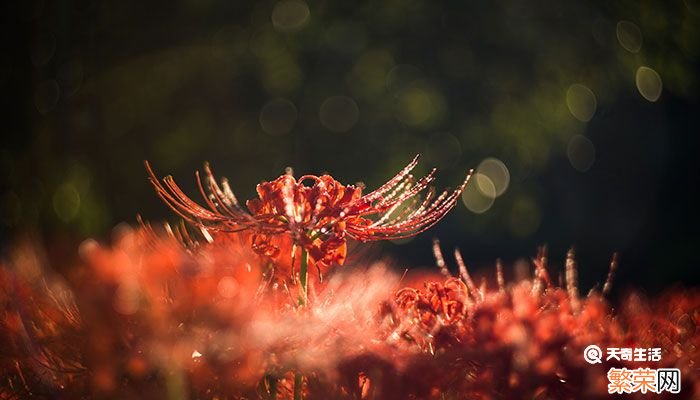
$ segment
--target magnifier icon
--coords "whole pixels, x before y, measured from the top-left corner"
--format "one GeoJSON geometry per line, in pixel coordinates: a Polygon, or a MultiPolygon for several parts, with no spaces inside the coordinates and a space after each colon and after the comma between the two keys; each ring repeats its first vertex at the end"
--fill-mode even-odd
{"type": "Polygon", "coordinates": [[[602,358],[603,354],[601,348],[596,345],[588,345],[584,350],[584,360],[590,364],[602,363],[602,358]]]}

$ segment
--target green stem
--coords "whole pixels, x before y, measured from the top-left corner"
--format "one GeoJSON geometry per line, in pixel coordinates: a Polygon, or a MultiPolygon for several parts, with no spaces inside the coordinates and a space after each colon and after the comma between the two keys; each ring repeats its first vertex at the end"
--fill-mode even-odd
{"type": "Polygon", "coordinates": [[[278,378],[270,374],[266,374],[263,379],[263,389],[266,393],[265,398],[269,400],[277,400],[277,394],[278,378]]]}
{"type": "MultiPolygon", "coordinates": [[[[300,272],[300,282],[302,293],[299,299],[299,304],[304,306],[307,302],[308,274],[308,254],[305,248],[302,245],[301,249],[300,272]]],[[[302,400],[302,394],[303,376],[300,372],[296,371],[295,373],[294,388],[294,400],[302,400]]]]}
{"type": "MultiPolygon", "coordinates": [[[[303,245],[301,248],[301,259],[299,263],[299,283],[301,286],[301,296],[299,296],[299,305],[301,306],[305,305],[308,299],[307,297],[309,273],[309,255],[303,245]]],[[[302,386],[304,382],[304,376],[297,370],[294,374],[294,400],[302,400],[302,386]]],[[[292,268],[294,265],[294,258],[292,258],[292,268]]]]}
{"type": "Polygon", "coordinates": [[[300,283],[302,291],[302,295],[300,299],[300,305],[305,305],[307,301],[307,290],[308,284],[307,286],[308,274],[308,254],[305,248],[302,246],[301,250],[300,271],[300,283]]]}
{"type": "Polygon", "coordinates": [[[302,400],[302,394],[303,376],[300,372],[295,372],[294,388],[294,392],[293,399],[296,400],[302,400]]]}

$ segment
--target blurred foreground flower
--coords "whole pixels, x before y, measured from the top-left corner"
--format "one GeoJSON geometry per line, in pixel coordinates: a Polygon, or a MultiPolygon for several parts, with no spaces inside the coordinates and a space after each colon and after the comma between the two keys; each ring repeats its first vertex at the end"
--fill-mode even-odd
{"type": "MultiPolygon", "coordinates": [[[[700,395],[700,374],[695,364],[700,357],[700,292],[677,290],[651,301],[633,293],[614,309],[597,290],[579,297],[573,253],[567,257],[564,288],[552,285],[544,251],[534,259],[534,277],[507,283],[499,266],[495,285],[475,281],[457,253],[460,275],[435,279],[435,274],[414,276],[412,281],[425,283],[401,289],[402,281],[382,264],[333,270],[323,282],[310,282],[308,304],[298,308],[290,281],[276,278],[246,242],[228,235],[194,246],[183,246],[181,241],[145,227],[134,230],[120,227],[110,247],[89,239],[80,247],[81,263],[64,278],[50,272],[40,251],[30,245],[18,246],[0,270],[0,399],[38,398],[292,399],[297,376],[305,399],[608,399],[606,369],[633,365],[627,361],[608,361],[592,366],[583,361],[583,349],[591,343],[604,347],[661,347],[662,361],[648,366],[680,368],[683,377],[681,395],[661,394],[653,398],[695,399],[700,395]]],[[[647,398],[639,392],[628,398],[647,398]]],[[[448,276],[444,261],[438,262],[448,276]]]]}
{"type": "MultiPolygon", "coordinates": [[[[346,236],[363,242],[377,240],[391,240],[413,236],[430,228],[453,208],[469,180],[471,171],[461,185],[451,193],[444,191],[438,197],[432,187],[421,200],[417,195],[428,188],[434,177],[436,170],[416,181],[411,173],[419,161],[417,156],[394,177],[376,190],[363,196],[361,187],[343,185],[328,175],[305,175],[296,180],[290,172],[274,180],[257,185],[258,198],[246,201],[247,210],[242,207],[224,178],[219,186],[207,163],[205,169],[204,184],[198,171],[196,177],[206,208],[188,198],[169,175],[160,182],[146,161],[146,167],[157,194],[177,213],[189,222],[207,230],[229,232],[250,231],[253,249],[258,253],[274,258],[278,256],[285,240],[279,234],[289,234],[294,246],[301,246],[302,256],[307,252],[320,270],[334,264],[342,265],[346,257],[346,236]]],[[[296,249],[287,254],[296,255],[296,249]]]]}

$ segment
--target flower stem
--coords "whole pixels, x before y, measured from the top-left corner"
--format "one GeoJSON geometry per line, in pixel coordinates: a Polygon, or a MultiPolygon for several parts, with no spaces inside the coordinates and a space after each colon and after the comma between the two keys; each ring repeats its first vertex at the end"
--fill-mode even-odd
{"type": "Polygon", "coordinates": [[[293,399],[296,400],[302,400],[302,391],[303,379],[303,375],[297,371],[296,373],[295,371],[294,390],[293,399]]]}
{"type": "Polygon", "coordinates": [[[277,400],[277,394],[278,378],[271,374],[266,374],[263,378],[263,390],[265,395],[264,397],[268,400],[277,400]]]}
{"type": "MultiPolygon", "coordinates": [[[[299,305],[303,306],[307,303],[308,273],[308,254],[305,248],[302,245],[301,249],[300,272],[300,282],[302,293],[299,299],[299,305]]],[[[302,400],[302,395],[303,375],[299,371],[295,371],[294,390],[293,400],[302,400]]]]}
{"type": "Polygon", "coordinates": [[[301,249],[300,272],[300,282],[302,294],[299,300],[300,305],[305,305],[307,301],[308,275],[308,254],[305,248],[303,246],[301,249]]]}

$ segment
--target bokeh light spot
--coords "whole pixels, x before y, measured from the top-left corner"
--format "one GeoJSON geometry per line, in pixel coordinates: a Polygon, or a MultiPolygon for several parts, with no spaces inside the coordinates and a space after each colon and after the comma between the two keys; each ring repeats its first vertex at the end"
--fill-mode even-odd
{"type": "Polygon", "coordinates": [[[415,83],[402,90],[398,95],[397,102],[396,117],[402,122],[412,127],[425,128],[433,126],[442,119],[446,112],[447,104],[442,94],[435,88],[429,85],[422,83],[415,83]]]}
{"type": "Polygon", "coordinates": [[[637,69],[635,80],[638,91],[645,99],[651,102],[657,101],[661,95],[663,88],[663,83],[661,77],[653,68],[642,66],[637,69]]]}
{"type": "Polygon", "coordinates": [[[266,90],[272,94],[284,94],[293,92],[301,84],[303,75],[301,67],[298,63],[298,59],[295,50],[291,47],[286,45],[284,37],[278,33],[271,24],[267,24],[258,28],[250,37],[249,44],[249,48],[252,53],[257,56],[260,63],[260,68],[259,75],[266,90]]]}
{"type": "Polygon", "coordinates": [[[597,107],[597,103],[595,95],[587,86],[580,84],[573,84],[568,89],[566,93],[566,102],[570,112],[575,118],[583,122],[589,122],[595,113],[597,107]]]}
{"type": "Polygon", "coordinates": [[[293,128],[297,118],[297,109],[291,101],[282,98],[278,98],[270,101],[264,105],[260,112],[259,119],[260,124],[263,130],[267,133],[274,136],[278,136],[286,134],[293,128]]]}
{"type": "Polygon", "coordinates": [[[300,68],[293,59],[287,56],[283,56],[279,58],[271,58],[267,59],[263,70],[262,76],[263,84],[270,94],[284,94],[292,92],[301,85],[302,77],[302,72],[300,68]]]}
{"type": "Polygon", "coordinates": [[[595,148],[593,144],[589,139],[582,135],[575,135],[570,140],[567,147],[567,155],[571,164],[577,171],[582,172],[588,171],[592,166],[595,161],[595,148]]]}
{"type": "Polygon", "coordinates": [[[98,242],[95,239],[89,238],[80,243],[78,247],[78,254],[82,259],[87,260],[94,252],[99,250],[100,247],[98,242]]]}
{"type": "MultiPolygon", "coordinates": [[[[510,172],[504,163],[500,160],[496,158],[486,158],[477,167],[476,171],[479,175],[488,177],[495,190],[495,197],[501,196],[508,188],[510,181],[510,172]]],[[[487,182],[486,187],[481,187],[481,183],[486,181],[483,179],[478,179],[476,182],[482,192],[487,193],[491,189],[487,182]]]]}
{"type": "Polygon", "coordinates": [[[79,192],[72,183],[64,183],[58,187],[53,196],[53,207],[56,214],[59,218],[65,222],[69,222],[75,218],[80,210],[81,202],[81,198],[79,192]]]}
{"type": "Polygon", "coordinates": [[[285,32],[295,32],[303,28],[308,22],[310,15],[310,11],[308,6],[304,1],[298,0],[284,0],[276,3],[273,9],[271,18],[273,25],[278,31],[285,32]]]}
{"type": "Polygon", "coordinates": [[[348,85],[355,95],[355,97],[364,97],[373,99],[380,95],[385,89],[386,76],[394,66],[394,61],[392,55],[388,51],[382,50],[373,50],[365,53],[356,59],[351,72],[348,77],[348,85]]]}
{"type": "Polygon", "coordinates": [[[221,296],[228,299],[234,297],[237,292],[238,288],[238,283],[234,278],[230,277],[223,277],[219,282],[217,286],[218,291],[221,296]]]}
{"type": "Polygon", "coordinates": [[[324,100],[319,111],[319,118],[324,127],[332,131],[341,133],[349,131],[357,122],[359,117],[359,109],[356,102],[352,98],[345,96],[333,96],[324,100]]]}
{"type": "Polygon", "coordinates": [[[616,35],[621,46],[628,51],[632,53],[636,53],[640,51],[643,43],[643,37],[639,28],[631,21],[619,21],[616,27],[616,35]]]}
{"type": "Polygon", "coordinates": [[[481,214],[489,210],[494,203],[496,195],[496,190],[495,186],[488,176],[478,173],[474,173],[473,180],[478,184],[468,184],[462,195],[462,201],[467,208],[474,213],[481,214]]]}
{"type": "Polygon", "coordinates": [[[37,109],[41,114],[46,114],[54,108],[57,103],[59,98],[60,90],[58,83],[54,80],[50,79],[42,82],[37,85],[34,92],[34,102],[37,109]]]}

